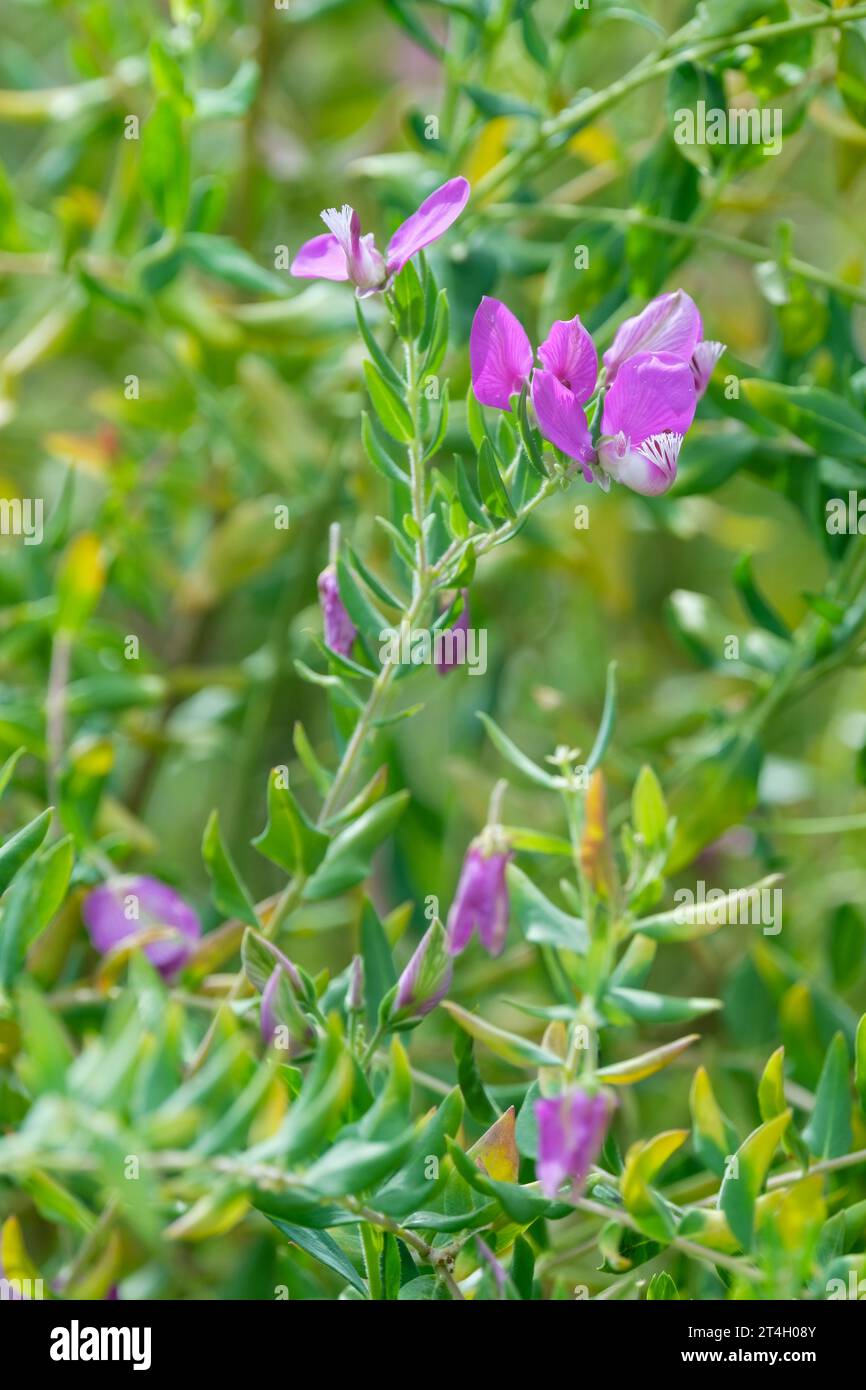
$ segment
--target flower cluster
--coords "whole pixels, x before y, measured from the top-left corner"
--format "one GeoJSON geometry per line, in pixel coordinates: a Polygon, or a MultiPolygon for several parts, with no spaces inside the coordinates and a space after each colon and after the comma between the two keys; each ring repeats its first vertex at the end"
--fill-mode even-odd
{"type": "Polygon", "coordinates": [[[725,346],[704,339],[700,312],[683,289],[658,296],[641,313],[623,322],[604,358],[604,371],[599,375],[596,348],[580,317],[555,322],[536,352],[542,366],[535,366],[531,342],[516,316],[500,301],[485,296],[475,313],[470,340],[472,382],[476,398],[484,405],[509,411],[513,397],[528,389],[542,437],[579,465],[585,478],[607,489],[613,479],[644,495],[658,495],[673,485],[680,449],[714,366],[725,346]],[[594,396],[601,425],[595,440],[585,410],[594,396]]]}

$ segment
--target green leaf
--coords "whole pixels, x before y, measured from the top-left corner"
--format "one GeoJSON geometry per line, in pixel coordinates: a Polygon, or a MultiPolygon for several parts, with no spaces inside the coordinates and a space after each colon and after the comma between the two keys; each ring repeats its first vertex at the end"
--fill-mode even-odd
{"type": "Polygon", "coordinates": [[[385,380],[401,395],[405,389],[405,384],[399,372],[379,344],[369,325],[358,301],[355,300],[355,310],[357,323],[366,347],[381,377],[385,380]]]}
{"type": "Polygon", "coordinates": [[[19,985],[16,994],[23,1046],[22,1061],[23,1074],[33,1094],[53,1092],[63,1094],[66,1088],[66,1076],[74,1058],[74,1053],[60,1020],[46,1002],[41,992],[25,978],[19,985]]]}
{"type": "Polygon", "coordinates": [[[459,1029],[454,1036],[453,1050],[457,1071],[458,1083],[467,1108],[472,1118],[482,1124],[491,1125],[498,1117],[498,1113],[485,1088],[476,1064],[474,1053],[474,1039],[467,1033],[459,1029]]]}
{"type": "Polygon", "coordinates": [[[22,747],[18,747],[4,763],[0,769],[0,798],[4,795],[11,781],[18,763],[26,750],[22,747]]]}
{"type": "Polygon", "coordinates": [[[820,1158],[835,1158],[847,1152],[851,1143],[849,1068],[848,1048],[844,1035],[838,1031],[828,1047],[815,1096],[815,1105],[802,1137],[812,1154],[820,1158]]]}
{"type": "Polygon", "coordinates": [[[141,131],[140,169],[142,183],[163,226],[171,230],[180,230],[184,222],[189,198],[190,172],[188,138],[184,123],[174,102],[164,97],[158,100],[153,113],[141,131]]]}
{"type": "Polygon", "coordinates": [[[392,457],[380,435],[378,425],[365,411],[361,412],[361,434],[364,450],[369,461],[378,472],[390,480],[406,485],[410,482],[409,476],[392,457]]]}
{"type": "Polygon", "coordinates": [[[489,737],[502,756],[513,766],[523,773],[530,781],[550,789],[558,789],[563,785],[562,778],[555,776],[536,764],[524,754],[487,714],[478,710],[478,717],[482,722],[489,737]]]}
{"type": "Polygon", "coordinates": [[[866,960],[866,925],[860,913],[851,904],[842,904],[834,912],[830,922],[829,943],[829,953],[834,985],[840,990],[850,988],[861,978],[866,960]]]}
{"type": "Polygon", "coordinates": [[[331,1018],[325,1039],[319,1044],[314,1061],[306,1077],[300,1093],[294,1101],[278,1133],[252,1152],[254,1158],[278,1154],[288,1163],[305,1160],[317,1149],[324,1138],[334,1130],[351,1097],[355,1079],[354,1065],[339,1031],[338,1020],[331,1018]]]}
{"type": "Polygon", "coordinates": [[[661,786],[653,770],[647,765],[643,765],[635,782],[632,795],[632,819],[634,827],[648,848],[654,849],[663,845],[666,837],[668,818],[666,803],[661,786]]]}
{"type": "Polygon", "coordinates": [[[846,23],[842,28],[839,40],[836,81],[836,85],[850,113],[860,125],[866,126],[866,24],[861,20],[854,23],[846,23]]]}
{"type": "Polygon", "coordinates": [[[680,1022],[722,1008],[722,1001],[710,998],[668,996],[641,990],[619,987],[610,987],[604,997],[604,1004],[612,1004],[629,1018],[640,1022],[653,1023],[680,1022]]]}
{"type": "Polygon", "coordinates": [[[769,876],[746,888],[731,891],[716,899],[708,897],[703,901],[683,902],[676,908],[631,922],[631,930],[642,933],[656,940],[670,942],[693,940],[718,930],[721,926],[746,921],[757,925],[761,919],[761,894],[765,891],[773,891],[782,880],[782,876],[777,874],[769,876]]]}
{"type": "Polygon", "coordinates": [[[422,1207],[436,1196],[446,1181],[447,1173],[442,1162],[446,1152],[446,1138],[455,1136],[459,1129],[463,1114],[463,1100],[459,1090],[455,1089],[448,1094],[434,1113],[419,1129],[397,1172],[371,1199],[371,1204],[375,1209],[393,1217],[402,1217],[422,1207]],[[428,1176],[430,1158],[437,1159],[436,1176],[428,1176]]]}
{"type": "Polygon", "coordinates": [[[601,720],[593,746],[587,760],[586,769],[588,773],[594,772],[604,758],[612,733],[615,720],[617,703],[616,662],[611,660],[607,668],[605,696],[601,720]]]}
{"type": "Polygon", "coordinates": [[[425,313],[424,295],[418,274],[413,263],[409,261],[399,273],[392,287],[392,299],[395,317],[395,326],[398,334],[403,340],[415,341],[421,332],[424,323],[425,313]]]}
{"type": "Polygon", "coordinates": [[[290,1241],[308,1254],[317,1261],[343,1278],[366,1298],[368,1286],[336,1242],[326,1231],[314,1231],[294,1225],[274,1217],[269,1217],[273,1225],[290,1241]]]}
{"type": "Polygon", "coordinates": [[[410,443],[415,435],[411,417],[404,401],[390,381],[385,378],[374,364],[365,360],[363,367],[369,395],[377,416],[383,427],[397,442],[410,443]]]}
{"type": "Polygon", "coordinates": [[[369,899],[364,897],[361,918],[361,952],[364,965],[364,975],[367,1021],[370,1028],[375,1027],[381,1001],[397,982],[397,975],[388,938],[376,911],[369,899]]]}
{"type": "Polygon", "coordinates": [[[482,500],[492,518],[502,521],[509,518],[514,519],[516,514],[502,479],[495,453],[489,439],[485,437],[481,443],[478,454],[478,484],[482,500]]]}
{"type": "Polygon", "coordinates": [[[730,1162],[719,1195],[719,1208],[723,1212],[732,1231],[744,1250],[750,1250],[753,1236],[755,1202],[762,1189],[774,1155],[791,1118],[791,1110],[785,1110],[782,1114],[756,1128],[746,1139],[730,1162]]]}
{"type": "Polygon", "coordinates": [[[28,949],[37,939],[59,907],[65,895],[74,860],[74,849],[71,837],[65,837],[37,857],[32,857],[17,876],[5,896],[0,921],[0,989],[8,988],[21,970],[28,949]]]}
{"type": "Polygon", "coordinates": [[[206,825],[202,842],[202,856],[211,881],[211,893],[216,907],[227,918],[235,918],[257,929],[261,927],[252,899],[241,879],[228,852],[223,844],[219,827],[218,812],[213,810],[206,825]]]}
{"type": "Polygon", "coordinates": [[[647,1301],[670,1300],[677,1300],[679,1296],[676,1285],[670,1274],[665,1271],[660,1271],[653,1275],[648,1286],[646,1296],[647,1301]]]}
{"type": "Polygon", "coordinates": [[[0,894],[4,893],[15,876],[31,856],[35,854],[45,839],[50,825],[53,812],[48,808],[12,835],[0,849],[0,894]]]}
{"type": "Polygon", "coordinates": [[[337,573],[340,598],[363,639],[365,645],[371,653],[377,653],[383,640],[383,632],[391,626],[368,597],[356,579],[349,565],[341,554],[337,561],[337,573]]]}
{"type": "Polygon", "coordinates": [[[287,284],[277,273],[263,266],[246,251],[229,237],[205,233],[186,233],[179,242],[178,250],[183,259],[215,278],[250,292],[281,296],[287,293],[287,284]]]}
{"type": "Polygon", "coordinates": [[[524,384],[519,400],[517,410],[518,427],[525,455],[530,467],[539,476],[546,479],[548,475],[545,467],[542,450],[539,444],[537,434],[529,422],[527,405],[528,387],[524,384]]]}
{"type": "Polygon", "coordinates": [[[755,582],[752,570],[752,556],[745,554],[740,557],[734,569],[733,578],[746,610],[756,623],[765,629],[786,640],[790,640],[790,630],[773,608],[760,592],[755,582]]]}
{"type": "Polygon", "coordinates": [[[447,431],[449,416],[449,398],[448,383],[446,382],[442,390],[439,413],[436,428],[430,442],[425,451],[423,460],[425,463],[435,456],[443,444],[447,431]]]}
{"type": "Polygon", "coordinates": [[[862,464],[866,451],[866,420],[861,413],[839,396],[821,387],[790,386],[758,379],[746,379],[741,382],[741,388],[746,400],[765,417],[802,440],[818,454],[862,464]]]}
{"type": "Polygon", "coordinates": [[[320,762],[313,749],[303,725],[300,721],[296,721],[293,730],[293,745],[299,758],[312,780],[317,790],[323,797],[328,795],[333,781],[333,776],[320,762]]]}
{"type": "Polygon", "coordinates": [[[450,312],[446,290],[442,289],[438,293],[431,328],[430,339],[419,380],[423,383],[428,376],[436,374],[444,358],[448,346],[450,326],[450,312]]]}
{"type": "Polygon", "coordinates": [[[401,1164],[413,1136],[411,1129],[407,1129],[395,1139],[384,1141],[368,1141],[354,1138],[336,1142],[308,1172],[307,1177],[311,1188],[328,1196],[341,1196],[374,1186],[401,1164]]]}
{"type": "Polygon", "coordinates": [[[251,843],[265,857],[289,874],[300,872],[309,875],[316,869],[323,859],[329,843],[329,836],[310,824],[289,788],[282,785],[283,772],[275,767],[269,774],[267,793],[268,817],[266,827],[251,843]]]}
{"type": "Polygon", "coordinates": [[[579,954],[585,954],[588,944],[588,935],[585,922],[565,912],[550,901],[532,881],[513,863],[506,870],[509,887],[510,912],[526,939],[536,943],[550,945],[579,954]]]}
{"type": "Polygon", "coordinates": [[[445,1000],[441,1005],[464,1031],[477,1040],[482,1042],[492,1051],[515,1067],[536,1067],[540,1066],[561,1067],[562,1059],[554,1053],[523,1038],[499,1028],[472,1014],[455,1003],[445,1000]]]}
{"type": "Polygon", "coordinates": [[[317,901],[342,893],[368,877],[371,869],[372,855],[378,847],[392,832],[404,811],[409,799],[409,791],[401,791],[376,803],[331,841],[321,863],[305,887],[303,896],[310,901],[317,901]]]}

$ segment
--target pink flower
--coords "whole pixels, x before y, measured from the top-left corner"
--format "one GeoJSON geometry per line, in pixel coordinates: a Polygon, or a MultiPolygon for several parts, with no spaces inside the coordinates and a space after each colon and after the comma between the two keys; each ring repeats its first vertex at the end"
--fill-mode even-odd
{"type": "Polygon", "coordinates": [[[500,954],[504,946],[508,923],[508,893],[505,871],[512,854],[508,850],[488,852],[480,839],[472,842],[467,852],[447,924],[449,952],[453,955],[460,954],[467,946],[476,927],[482,944],[490,955],[495,956],[500,954]]]}
{"type": "Polygon", "coordinates": [[[143,953],[166,979],[171,979],[182,968],[201,936],[201,924],[197,913],[174,890],[155,878],[145,875],[127,875],[114,878],[99,885],[85,899],[82,912],[93,946],[102,954],[106,954],[125,940],[149,928],[162,927],[174,929],[175,938],[155,941],[144,946],[143,953]]]}
{"type": "Polygon", "coordinates": [[[543,365],[533,371],[533,348],[521,324],[503,302],[484,296],[476,312],[469,340],[473,390],[480,403],[509,411],[511,397],[531,381],[531,397],[542,436],[584,467],[584,475],[593,480],[588,466],[595,454],[583,407],[595,389],[597,374],[597,355],[591,337],[577,315],[571,320],[554,322],[545,341],[539,346],[538,355],[543,365]]]}
{"type": "Polygon", "coordinates": [[[292,262],[291,273],[300,278],[322,278],[334,281],[352,281],[360,298],[386,290],[413,255],[442,236],[461,213],[469,197],[470,187],[466,179],[458,177],[447,182],[432,193],[409,218],[404,221],[391,238],[384,256],[376,247],[373,234],[361,235],[360,220],[356,211],[348,205],[324,210],[321,216],[329,230],[304,244],[292,262]]]}
{"type": "Polygon", "coordinates": [[[603,356],[609,384],[614,382],[621,367],[629,360],[640,354],[666,354],[691,365],[698,399],[703,395],[715,364],[725,349],[724,344],[703,339],[702,319],[695,303],[685,291],[681,289],[655,297],[639,314],[624,321],[617,331],[612,346],[603,356]]]}
{"type": "Polygon", "coordinates": [[[665,492],[675,480],[677,460],[684,436],[693,421],[697,399],[694,379],[689,363],[670,354],[644,352],[628,358],[619,368],[614,382],[605,395],[601,436],[598,447],[598,461],[606,474],[641,494],[651,496],[665,492]]]}
{"type": "Polygon", "coordinates": [[[578,1196],[602,1146],[613,1108],[610,1098],[604,1093],[590,1094],[582,1090],[575,1089],[552,1098],[536,1100],[534,1107],[539,1131],[538,1178],[545,1195],[555,1198],[564,1182],[568,1181],[573,1196],[578,1196]]]}
{"type": "Polygon", "coordinates": [[[350,655],[357,631],[347,612],[340,596],[336,568],[330,564],[318,577],[318,590],[321,610],[323,616],[325,645],[331,650],[339,655],[346,656],[350,655]]]}

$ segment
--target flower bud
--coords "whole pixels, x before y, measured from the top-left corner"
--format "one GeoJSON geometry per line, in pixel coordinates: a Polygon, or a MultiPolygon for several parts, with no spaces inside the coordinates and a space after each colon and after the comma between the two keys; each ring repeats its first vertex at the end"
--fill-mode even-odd
{"type": "Polygon", "coordinates": [[[448,953],[446,932],[437,919],[426,932],[399,979],[389,1018],[392,1024],[412,1018],[420,1019],[433,1010],[447,993],[451,983],[453,966],[448,953]]]}
{"type": "Polygon", "coordinates": [[[324,638],[326,646],[339,655],[348,656],[351,652],[356,635],[356,630],[341,600],[335,566],[329,565],[318,577],[318,591],[324,626],[324,638]]]}

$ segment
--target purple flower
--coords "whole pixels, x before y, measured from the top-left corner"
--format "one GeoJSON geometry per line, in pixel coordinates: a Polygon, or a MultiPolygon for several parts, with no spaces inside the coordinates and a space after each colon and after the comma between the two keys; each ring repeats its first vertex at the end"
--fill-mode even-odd
{"type": "Polygon", "coordinates": [[[698,399],[703,394],[714,366],[724,350],[724,344],[702,340],[703,328],[701,316],[694,302],[686,292],[681,289],[655,297],[639,315],[625,320],[616,333],[612,346],[603,356],[608,382],[612,384],[625,362],[639,354],[668,354],[679,360],[689,363],[692,369],[698,399]]]}
{"type": "Polygon", "coordinates": [[[612,1103],[605,1093],[592,1094],[576,1089],[555,1097],[536,1101],[534,1107],[539,1129],[539,1153],[536,1168],[541,1187],[549,1198],[556,1197],[563,1183],[568,1179],[574,1196],[578,1195],[602,1146],[612,1112],[612,1103]]]}
{"type": "Polygon", "coordinates": [[[335,566],[330,565],[318,576],[318,592],[324,624],[324,637],[326,646],[339,655],[348,656],[351,652],[357,632],[341,600],[335,566]]]}
{"type": "Polygon", "coordinates": [[[156,941],[143,946],[144,953],[166,980],[176,974],[186,962],[201,934],[201,925],[198,915],[175,891],[157,879],[143,875],[120,876],[102,884],[89,894],[83,905],[83,915],[93,946],[104,955],[125,940],[148,928],[157,927],[172,927],[182,938],[156,941]]]}
{"type": "MultiPolygon", "coordinates": [[[[460,645],[452,638],[449,642],[442,641],[434,644],[436,670],[441,677],[445,675],[460,663],[459,655],[460,645]]],[[[446,631],[452,634],[467,633],[469,625],[469,615],[468,590],[461,590],[463,606],[461,613],[453,624],[446,631]]],[[[465,655],[465,645],[463,649],[465,655]]]]}
{"type": "Polygon", "coordinates": [[[543,365],[533,371],[533,350],[524,329],[506,305],[485,295],[475,313],[470,338],[470,355],[474,395],[483,404],[509,411],[511,396],[519,394],[531,378],[532,400],[541,433],[551,443],[581,464],[589,481],[593,476],[587,466],[595,455],[583,406],[595,390],[597,375],[597,355],[591,337],[578,316],[568,321],[555,321],[545,341],[539,346],[538,355],[543,365]]]}
{"type": "Polygon", "coordinates": [[[712,340],[705,340],[698,343],[690,360],[690,366],[693,374],[698,400],[704,394],[716,363],[725,351],[725,345],[720,342],[712,340]]]}
{"type": "Polygon", "coordinates": [[[388,289],[396,276],[413,255],[442,236],[461,213],[469,197],[470,187],[466,179],[458,176],[438,188],[404,221],[391,238],[384,256],[376,248],[373,234],[361,235],[360,220],[356,211],[347,205],[323,210],[321,216],[329,230],[304,244],[292,262],[291,273],[300,278],[322,278],[334,281],[352,281],[360,298],[388,289]]]}
{"type": "Polygon", "coordinates": [[[399,978],[389,1020],[395,1022],[411,1018],[422,1018],[432,1011],[446,995],[451,985],[453,966],[448,953],[448,941],[442,924],[437,919],[428,929],[399,978]]]}
{"type": "Polygon", "coordinates": [[[447,921],[449,949],[452,955],[460,954],[467,946],[476,927],[483,946],[492,957],[500,954],[504,946],[508,922],[508,893],[505,875],[506,866],[512,857],[510,850],[496,850],[488,853],[480,837],[471,843],[465,857],[455,896],[447,921]]]}
{"type": "Polygon", "coordinates": [[[598,460],[607,474],[640,494],[652,496],[665,492],[675,480],[677,461],[683,438],[693,419],[697,400],[694,381],[689,363],[668,353],[640,353],[623,363],[605,397],[598,460]]]}
{"type": "Polygon", "coordinates": [[[533,352],[528,336],[514,314],[500,301],[484,295],[474,315],[470,336],[470,359],[473,390],[478,401],[486,405],[504,410],[510,410],[510,396],[520,393],[529,378],[533,363],[533,352]]]}

